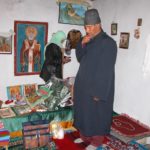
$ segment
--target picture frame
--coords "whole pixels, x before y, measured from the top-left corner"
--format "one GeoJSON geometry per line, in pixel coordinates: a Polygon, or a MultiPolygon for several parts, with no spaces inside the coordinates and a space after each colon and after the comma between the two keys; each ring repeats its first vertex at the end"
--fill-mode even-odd
{"type": "Polygon", "coordinates": [[[0,34],[0,54],[12,54],[12,35],[10,36],[5,36],[0,34]]]}
{"type": "Polygon", "coordinates": [[[112,23],[111,26],[111,35],[117,35],[117,25],[118,27],[117,23],[112,23]]]}
{"type": "Polygon", "coordinates": [[[140,37],[140,28],[138,28],[134,30],[134,38],[139,39],[140,37]]]}
{"type": "Polygon", "coordinates": [[[23,115],[31,113],[32,110],[29,105],[25,104],[26,105],[14,106],[13,109],[17,115],[23,115]]]}
{"type": "Polygon", "coordinates": [[[22,21],[15,21],[14,24],[14,29],[15,33],[14,40],[14,49],[15,53],[14,58],[14,71],[16,76],[23,75],[31,75],[40,74],[41,69],[44,62],[44,48],[47,42],[48,27],[48,23],[46,22],[40,22],[22,21]]]}
{"type": "Polygon", "coordinates": [[[119,48],[128,49],[129,45],[129,41],[130,33],[125,32],[121,32],[120,35],[120,39],[119,48]]]}
{"type": "Polygon", "coordinates": [[[23,90],[23,86],[21,85],[16,85],[12,86],[8,86],[7,89],[7,98],[11,100],[13,100],[22,101],[22,100],[24,96],[23,90]]]}
{"type": "Polygon", "coordinates": [[[38,85],[36,84],[27,84],[23,86],[24,92],[24,96],[29,97],[35,94],[38,88],[38,85]]]}
{"type": "Polygon", "coordinates": [[[5,107],[7,108],[1,108],[0,111],[0,118],[7,118],[16,116],[16,115],[10,107],[5,107]]]}
{"type": "Polygon", "coordinates": [[[142,26],[142,18],[138,18],[137,22],[137,26],[142,26]]]}
{"type": "Polygon", "coordinates": [[[82,25],[83,27],[84,23],[85,12],[88,8],[88,7],[84,5],[79,4],[75,4],[66,2],[59,2],[59,14],[58,23],[66,24],[77,25],[82,25]]]}

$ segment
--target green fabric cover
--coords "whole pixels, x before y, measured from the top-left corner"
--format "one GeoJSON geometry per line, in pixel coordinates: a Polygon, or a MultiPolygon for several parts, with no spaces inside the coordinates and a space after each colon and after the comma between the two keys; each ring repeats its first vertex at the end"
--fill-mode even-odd
{"type": "MultiPolygon", "coordinates": [[[[41,115],[43,120],[45,119],[50,121],[50,122],[54,120],[55,121],[73,121],[73,112],[71,107],[67,107],[65,108],[60,108],[60,109],[56,111],[52,111],[40,112],[40,116],[41,115]]],[[[32,113],[30,114],[25,115],[21,116],[18,116],[10,118],[6,118],[0,119],[4,124],[5,129],[7,129],[11,132],[18,131],[18,130],[22,130],[22,123],[24,122],[28,122],[29,120],[29,116],[31,115],[33,116],[31,116],[32,120],[39,120],[39,118],[38,118],[36,113],[32,113]]]]}

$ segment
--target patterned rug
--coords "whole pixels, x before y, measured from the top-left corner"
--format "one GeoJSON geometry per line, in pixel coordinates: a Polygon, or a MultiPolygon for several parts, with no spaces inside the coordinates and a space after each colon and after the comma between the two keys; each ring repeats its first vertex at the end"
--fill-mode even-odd
{"type": "Polygon", "coordinates": [[[118,139],[113,136],[105,136],[105,138],[102,146],[97,148],[97,150],[148,150],[147,148],[140,144],[135,141],[132,141],[127,144],[128,143],[125,143],[122,141],[118,139]]]}
{"type": "Polygon", "coordinates": [[[125,114],[120,114],[122,115],[113,116],[112,124],[111,128],[113,132],[114,131],[120,134],[121,135],[129,137],[145,136],[146,136],[150,135],[150,128],[147,126],[132,118],[125,114]]]}
{"type": "MultiPolygon", "coordinates": [[[[128,144],[123,142],[115,137],[111,135],[109,136],[105,136],[104,139],[103,144],[101,149],[99,148],[96,150],[149,150],[143,146],[144,145],[139,144],[134,141],[133,141],[129,143],[128,144]]],[[[54,141],[56,145],[57,149],[58,150],[68,150],[69,147],[69,150],[84,150],[87,145],[88,147],[89,143],[84,143],[84,142],[79,144],[72,142],[76,139],[79,138],[79,134],[76,130],[75,132],[73,132],[66,134],[65,135],[64,139],[60,140],[56,139],[54,141]]]]}

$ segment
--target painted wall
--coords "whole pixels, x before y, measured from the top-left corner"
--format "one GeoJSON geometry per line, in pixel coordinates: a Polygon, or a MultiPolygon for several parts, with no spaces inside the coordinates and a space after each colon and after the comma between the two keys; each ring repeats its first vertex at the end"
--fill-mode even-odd
{"type": "MultiPolygon", "coordinates": [[[[56,32],[57,30],[61,30],[65,31],[66,35],[71,29],[77,29],[84,33],[83,26],[72,25],[64,24],[59,24],[58,22],[59,8],[55,0],[24,0],[0,0],[0,23],[0,32],[9,32],[10,29],[14,31],[14,20],[25,21],[46,22],[48,22],[48,41],[50,40],[52,33],[56,32]]],[[[14,43],[13,45],[12,54],[7,55],[5,54],[0,54],[0,79],[1,77],[0,86],[0,99],[5,100],[7,99],[6,87],[8,86],[32,83],[36,83],[41,84],[45,82],[37,75],[15,76],[14,75],[14,43]]],[[[71,54],[72,60],[72,62],[65,65],[64,66],[64,78],[71,76],[75,76],[79,65],[77,63],[74,50],[73,49],[71,54]]]]}
{"type": "MultiPolygon", "coordinates": [[[[144,76],[143,69],[143,65],[145,57],[147,50],[146,40],[150,34],[150,26],[149,11],[150,1],[148,0],[133,0],[98,0],[94,2],[94,6],[98,8],[101,17],[103,29],[110,35],[110,26],[112,22],[118,23],[118,35],[112,36],[116,41],[119,46],[120,32],[130,32],[130,38],[129,49],[122,49],[118,47],[118,53],[116,65],[116,80],[115,97],[115,101],[114,110],[119,113],[126,113],[135,118],[148,125],[150,125],[150,73],[144,76]],[[141,35],[140,39],[134,39],[134,31],[137,27],[137,21],[138,17],[143,19],[142,25],[140,28],[141,35]]],[[[150,48],[149,51],[150,53],[150,48]]]]}

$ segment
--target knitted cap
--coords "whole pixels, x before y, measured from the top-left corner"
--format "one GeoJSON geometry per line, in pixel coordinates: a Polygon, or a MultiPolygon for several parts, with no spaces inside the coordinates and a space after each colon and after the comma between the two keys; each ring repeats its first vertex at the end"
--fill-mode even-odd
{"type": "Polygon", "coordinates": [[[85,12],[84,25],[93,25],[101,23],[101,18],[100,20],[99,14],[97,9],[90,9],[85,12]]]}

